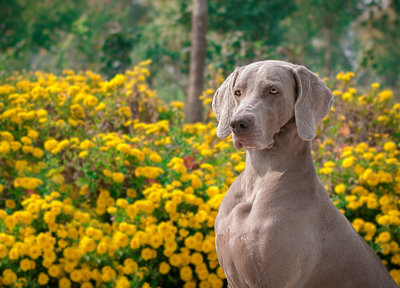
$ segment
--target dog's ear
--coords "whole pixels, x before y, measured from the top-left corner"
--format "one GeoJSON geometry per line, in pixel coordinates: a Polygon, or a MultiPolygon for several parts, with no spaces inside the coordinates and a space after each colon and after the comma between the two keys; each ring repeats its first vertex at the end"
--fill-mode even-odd
{"type": "Polygon", "coordinates": [[[311,141],[316,135],[316,127],[329,112],[333,102],[333,96],[331,91],[319,77],[305,67],[303,66],[297,66],[293,69],[297,87],[297,97],[294,108],[297,130],[300,137],[306,141],[311,141]]]}
{"type": "Polygon", "coordinates": [[[226,138],[231,132],[230,125],[231,117],[236,107],[236,102],[234,96],[233,89],[237,78],[242,67],[237,67],[226,79],[214,94],[212,104],[212,108],[216,117],[219,122],[217,128],[217,137],[222,138],[226,138]]]}

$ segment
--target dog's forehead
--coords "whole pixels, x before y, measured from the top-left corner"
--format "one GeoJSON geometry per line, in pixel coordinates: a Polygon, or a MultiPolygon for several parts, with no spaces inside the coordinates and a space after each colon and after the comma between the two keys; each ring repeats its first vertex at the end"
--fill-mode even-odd
{"type": "Polygon", "coordinates": [[[245,86],[255,84],[261,85],[263,84],[279,84],[277,83],[288,84],[294,81],[292,69],[296,66],[292,64],[287,62],[274,60],[267,60],[253,63],[248,65],[244,67],[238,78],[238,83],[245,86]]]}

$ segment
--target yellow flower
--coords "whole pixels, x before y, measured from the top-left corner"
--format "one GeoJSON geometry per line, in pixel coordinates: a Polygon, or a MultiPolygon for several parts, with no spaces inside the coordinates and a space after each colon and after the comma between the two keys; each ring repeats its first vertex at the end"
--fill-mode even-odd
{"type": "Polygon", "coordinates": [[[0,141],[0,154],[5,154],[9,153],[10,149],[11,149],[10,144],[6,141],[0,141]]]}
{"type": "Polygon", "coordinates": [[[16,205],[14,200],[8,199],[7,198],[5,202],[6,208],[10,209],[14,209],[16,205]]]}
{"type": "Polygon", "coordinates": [[[383,90],[385,91],[381,91],[378,95],[378,98],[379,102],[383,102],[392,98],[393,96],[393,92],[390,90],[383,90]]]}
{"type": "Polygon", "coordinates": [[[9,269],[5,269],[2,274],[3,282],[6,285],[10,285],[14,284],[17,280],[17,276],[13,271],[9,269]]]}
{"type": "Polygon", "coordinates": [[[1,244],[0,245],[0,259],[1,259],[5,258],[8,254],[7,247],[5,245],[1,244]]]}
{"type": "Polygon", "coordinates": [[[355,157],[352,156],[344,158],[342,162],[342,166],[345,168],[349,168],[349,167],[353,166],[354,162],[354,158],[355,157]]]}
{"type": "Polygon", "coordinates": [[[136,197],[137,194],[136,190],[129,188],[128,188],[126,192],[128,197],[132,198],[136,197]]]}
{"type": "Polygon", "coordinates": [[[20,256],[19,250],[18,249],[14,247],[14,248],[11,249],[9,253],[9,257],[11,260],[15,260],[19,258],[20,256]]]}
{"type": "Polygon", "coordinates": [[[105,103],[101,102],[96,106],[95,110],[97,111],[101,111],[105,109],[106,107],[105,103]]]}
{"type": "Polygon", "coordinates": [[[59,288],[69,288],[71,287],[71,283],[69,279],[65,277],[64,277],[60,279],[59,282],[59,288]]]}
{"type": "Polygon", "coordinates": [[[377,241],[379,241],[381,243],[386,243],[390,241],[391,240],[391,236],[389,232],[385,231],[386,232],[381,232],[378,236],[377,241]]]}
{"type": "Polygon", "coordinates": [[[48,273],[51,277],[56,278],[58,277],[61,271],[61,269],[59,265],[53,265],[48,268],[48,273]]]}
{"type": "Polygon", "coordinates": [[[124,177],[125,178],[123,173],[118,172],[114,172],[113,174],[112,172],[112,178],[114,182],[120,183],[124,181],[124,177]]]}
{"type": "Polygon", "coordinates": [[[390,141],[385,143],[383,148],[384,148],[385,151],[394,151],[396,148],[396,144],[394,142],[390,141]]]}
{"type": "Polygon", "coordinates": [[[99,255],[102,255],[106,253],[108,249],[107,248],[107,243],[106,243],[102,241],[98,244],[97,249],[98,250],[96,250],[99,255]]]}
{"type": "Polygon", "coordinates": [[[161,274],[165,274],[169,273],[170,269],[170,265],[167,263],[163,261],[163,262],[160,263],[159,270],[161,274]]]}
{"type": "Polygon", "coordinates": [[[82,274],[80,270],[78,270],[74,269],[70,274],[70,277],[73,282],[80,282],[82,278],[82,274]]]}
{"type": "Polygon", "coordinates": [[[51,140],[47,140],[44,144],[44,147],[46,151],[50,151],[54,149],[58,145],[58,141],[54,139],[49,139],[51,140]]]}
{"type": "Polygon", "coordinates": [[[111,177],[112,176],[112,172],[110,170],[106,169],[103,170],[103,175],[108,176],[106,177],[111,177]]]}
{"type": "Polygon", "coordinates": [[[369,160],[373,158],[374,156],[372,153],[368,152],[366,153],[365,153],[362,155],[364,159],[369,160]]]}
{"type": "Polygon", "coordinates": [[[25,272],[27,271],[35,268],[35,262],[34,262],[30,260],[25,258],[26,259],[23,259],[20,263],[20,269],[25,272]]]}
{"type": "Polygon", "coordinates": [[[42,286],[46,285],[48,283],[49,279],[48,275],[45,273],[41,272],[39,275],[38,279],[38,283],[42,286]]]}
{"type": "Polygon", "coordinates": [[[181,263],[181,258],[178,254],[174,254],[170,257],[169,258],[169,262],[171,265],[176,267],[180,265],[181,263]]]}
{"type": "Polygon", "coordinates": [[[379,89],[380,85],[381,84],[375,82],[371,84],[371,88],[374,89],[379,89]]]}
{"type": "Polygon", "coordinates": [[[340,184],[336,186],[335,185],[334,191],[339,195],[344,193],[346,189],[345,185],[344,184],[340,184]]]}
{"type": "Polygon", "coordinates": [[[170,104],[171,106],[179,109],[183,109],[184,107],[184,103],[179,101],[172,101],[170,104]]]}
{"type": "Polygon", "coordinates": [[[183,281],[187,282],[191,280],[193,276],[192,270],[189,266],[185,266],[180,269],[180,276],[183,281]]]}

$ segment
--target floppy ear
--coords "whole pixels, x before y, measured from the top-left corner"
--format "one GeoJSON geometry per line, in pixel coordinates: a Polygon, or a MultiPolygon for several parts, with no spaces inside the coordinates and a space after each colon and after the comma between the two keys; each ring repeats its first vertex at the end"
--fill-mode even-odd
{"type": "Polygon", "coordinates": [[[214,94],[212,104],[212,108],[216,117],[219,122],[217,128],[217,137],[222,138],[226,138],[231,132],[230,125],[231,117],[236,107],[236,103],[234,97],[233,89],[235,82],[242,67],[238,67],[231,73],[217,90],[214,94]]]}
{"type": "Polygon", "coordinates": [[[316,127],[329,112],[333,102],[333,96],[331,91],[319,77],[305,67],[303,66],[297,66],[294,69],[294,75],[297,87],[297,99],[294,106],[297,130],[300,137],[306,141],[311,141],[316,135],[316,127]]]}

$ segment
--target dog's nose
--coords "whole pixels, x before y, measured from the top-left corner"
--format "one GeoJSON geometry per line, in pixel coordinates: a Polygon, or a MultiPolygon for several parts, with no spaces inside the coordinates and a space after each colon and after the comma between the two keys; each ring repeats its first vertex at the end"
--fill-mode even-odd
{"type": "Polygon", "coordinates": [[[235,134],[239,136],[243,134],[248,131],[250,126],[251,126],[254,121],[252,117],[247,115],[243,115],[243,116],[234,117],[230,123],[230,126],[232,130],[235,134]]]}

